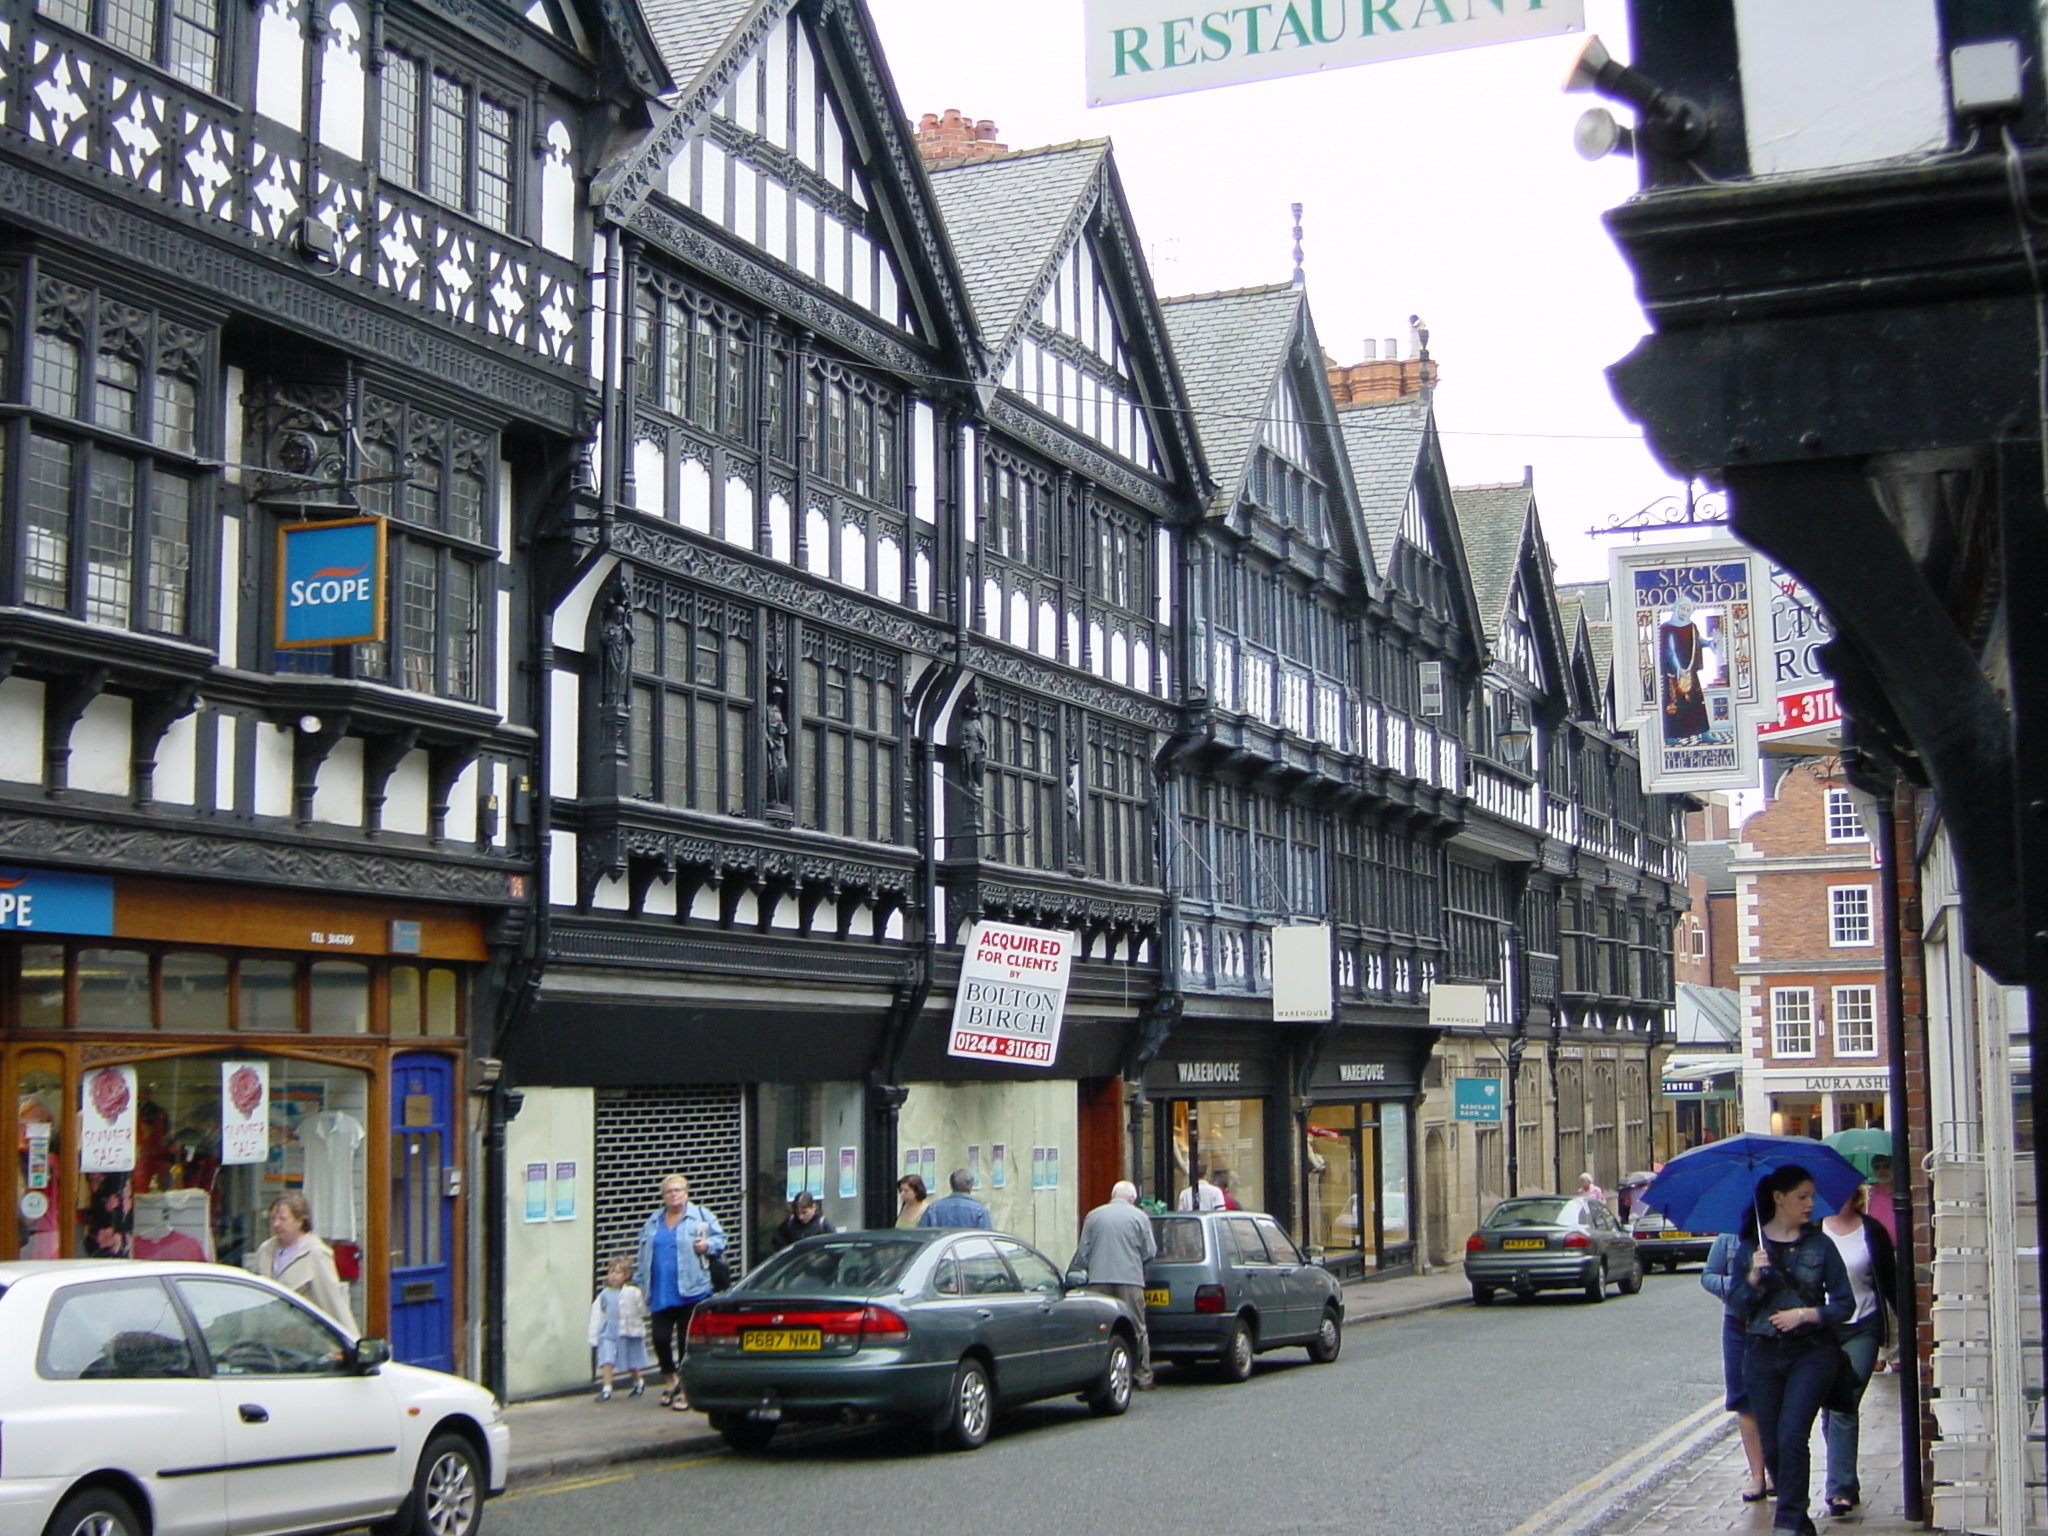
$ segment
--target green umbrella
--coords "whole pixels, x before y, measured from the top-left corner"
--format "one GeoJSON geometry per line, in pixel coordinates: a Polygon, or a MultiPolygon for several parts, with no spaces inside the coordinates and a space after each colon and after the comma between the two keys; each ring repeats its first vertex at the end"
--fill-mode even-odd
{"type": "Polygon", "coordinates": [[[1838,1132],[1824,1139],[1824,1144],[1840,1153],[1869,1178],[1872,1173],[1872,1159],[1879,1157],[1895,1160],[1895,1146],[1893,1133],[1877,1128],[1865,1127],[1838,1132]]]}

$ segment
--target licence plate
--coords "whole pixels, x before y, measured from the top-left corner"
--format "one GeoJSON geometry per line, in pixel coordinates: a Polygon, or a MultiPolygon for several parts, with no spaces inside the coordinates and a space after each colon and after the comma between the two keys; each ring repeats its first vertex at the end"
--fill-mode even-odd
{"type": "Polygon", "coordinates": [[[741,1337],[742,1352],[789,1352],[818,1351],[822,1349],[822,1331],[814,1329],[800,1330],[752,1330],[744,1332],[741,1337]]]}
{"type": "Polygon", "coordinates": [[[1545,1248],[1548,1242],[1544,1239],[1524,1238],[1503,1239],[1501,1247],[1505,1250],[1528,1250],[1545,1248]]]}
{"type": "Polygon", "coordinates": [[[1688,1232],[1676,1231],[1666,1231],[1655,1235],[1656,1240],[1661,1241],[1693,1240],[1695,1235],[1688,1232]]]}
{"type": "Polygon", "coordinates": [[[1170,1304],[1170,1288],[1148,1288],[1145,1292],[1145,1302],[1148,1307],[1164,1307],[1170,1304]]]}

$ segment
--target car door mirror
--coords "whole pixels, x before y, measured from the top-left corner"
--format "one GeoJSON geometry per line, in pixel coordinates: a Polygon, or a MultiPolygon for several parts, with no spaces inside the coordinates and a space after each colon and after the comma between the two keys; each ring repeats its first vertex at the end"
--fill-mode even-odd
{"type": "Polygon", "coordinates": [[[361,1338],[356,1341],[354,1353],[355,1366],[360,1372],[369,1373],[392,1359],[391,1348],[387,1340],[380,1338],[361,1338]]]}
{"type": "Polygon", "coordinates": [[[1069,1292],[1084,1289],[1088,1286],[1088,1272],[1085,1268],[1073,1267],[1066,1272],[1063,1281],[1064,1289],[1069,1292]]]}

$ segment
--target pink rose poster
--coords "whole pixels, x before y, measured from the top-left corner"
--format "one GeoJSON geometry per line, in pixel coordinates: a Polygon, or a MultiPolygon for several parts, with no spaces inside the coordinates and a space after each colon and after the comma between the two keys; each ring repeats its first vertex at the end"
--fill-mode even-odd
{"type": "Polygon", "coordinates": [[[102,1067],[85,1073],[81,1085],[80,1146],[80,1171],[87,1174],[132,1172],[136,1165],[137,1123],[137,1081],[134,1067],[102,1067]]]}
{"type": "Polygon", "coordinates": [[[222,1061],[221,1068],[221,1160],[223,1164],[262,1164],[268,1160],[270,1135],[268,1062],[262,1061],[222,1061]]]}

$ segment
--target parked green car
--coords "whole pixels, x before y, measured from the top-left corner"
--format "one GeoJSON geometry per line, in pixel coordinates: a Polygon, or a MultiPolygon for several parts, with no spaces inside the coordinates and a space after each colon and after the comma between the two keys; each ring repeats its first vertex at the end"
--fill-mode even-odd
{"type": "Polygon", "coordinates": [[[1525,1299],[1544,1289],[1577,1289],[1591,1302],[1603,1302],[1610,1283],[1626,1296],[1640,1291],[1646,1270],[1636,1242],[1601,1201],[1572,1196],[1530,1195],[1499,1202],[1467,1240],[1464,1267],[1476,1305],[1489,1305],[1499,1289],[1511,1290],[1525,1299]]]}
{"type": "Polygon", "coordinates": [[[783,1422],[897,1419],[930,1425],[953,1449],[972,1450],[987,1440],[997,1407],[1064,1395],[1079,1394],[1099,1417],[1125,1413],[1133,1393],[1134,1329],[1121,1304],[1105,1296],[1068,1287],[1056,1266],[1029,1245],[1006,1234],[945,1229],[844,1232],[805,1240],[776,1255],[694,1312],[681,1374],[687,1399],[739,1451],[763,1450],[783,1422]]]}

